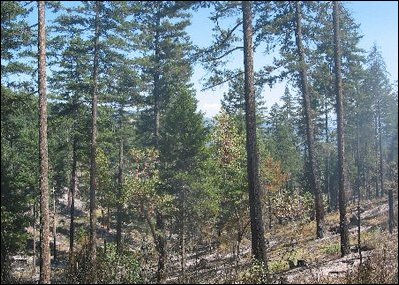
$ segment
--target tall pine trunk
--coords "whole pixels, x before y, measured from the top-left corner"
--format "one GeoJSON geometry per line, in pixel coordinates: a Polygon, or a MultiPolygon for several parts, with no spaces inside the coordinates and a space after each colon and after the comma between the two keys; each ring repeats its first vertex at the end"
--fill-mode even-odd
{"type": "Polygon", "coordinates": [[[49,284],[51,276],[50,259],[50,239],[49,216],[49,200],[48,177],[48,153],[47,130],[47,117],[46,70],[46,35],[45,12],[45,1],[38,1],[38,50],[39,54],[38,67],[39,93],[39,145],[40,175],[39,185],[40,193],[40,231],[41,235],[40,268],[40,276],[39,283],[44,284],[49,284]]]}
{"type": "Polygon", "coordinates": [[[316,226],[316,234],[317,238],[322,238],[324,234],[324,210],[318,174],[315,154],[314,131],[313,115],[312,113],[307,76],[307,69],[305,59],[305,52],[302,41],[303,36],[302,33],[302,13],[300,0],[295,2],[295,12],[296,26],[295,33],[297,49],[300,63],[300,69],[299,71],[301,88],[303,99],[306,128],[307,144],[310,173],[309,179],[311,189],[315,196],[316,226]]]}
{"type": "MultiPolygon", "coordinates": [[[[379,156],[381,155],[379,152],[378,133],[378,121],[377,116],[378,115],[374,114],[374,124],[375,142],[374,146],[375,152],[375,159],[376,164],[375,166],[375,170],[376,172],[379,167],[379,156]]],[[[374,177],[375,187],[375,195],[377,199],[381,194],[381,191],[379,191],[379,178],[376,173],[374,177]]]]}
{"type": "MultiPolygon", "coordinates": [[[[76,134],[74,134],[72,148],[72,162],[71,179],[70,194],[71,198],[70,211],[70,218],[69,241],[69,264],[71,271],[74,267],[74,239],[75,227],[74,223],[75,213],[75,195],[77,187],[77,139],[76,134]]],[[[73,272],[72,270],[71,273],[73,272]]]]}
{"type": "Polygon", "coordinates": [[[158,211],[156,211],[156,229],[160,231],[160,233],[155,233],[156,239],[156,249],[158,253],[158,266],[156,276],[157,279],[157,283],[163,283],[165,278],[164,272],[165,272],[166,250],[166,239],[164,234],[165,226],[163,214],[158,211]]]}
{"type": "Polygon", "coordinates": [[[382,143],[382,135],[381,116],[381,101],[379,97],[377,100],[377,111],[378,129],[378,133],[379,153],[379,174],[381,190],[381,195],[382,197],[385,193],[384,188],[384,183],[383,179],[384,174],[383,167],[383,162],[382,143]]]}
{"type": "MultiPolygon", "coordinates": [[[[388,210],[389,208],[388,215],[388,220],[389,232],[392,234],[394,226],[394,217],[393,196],[393,186],[390,186],[388,190],[388,210]]],[[[391,146],[388,159],[388,163],[392,164],[393,162],[394,164],[395,143],[398,139],[398,135],[396,132],[395,136],[392,137],[391,146]]],[[[393,166],[389,166],[389,177],[391,181],[398,178],[394,174],[393,166]]],[[[396,128],[397,130],[397,125],[396,128]]]]}
{"type": "MultiPolygon", "coordinates": [[[[117,223],[116,232],[117,252],[121,254],[122,246],[122,203],[121,198],[122,198],[123,176],[123,140],[121,136],[120,141],[119,159],[118,176],[118,192],[117,213],[117,223]]],[[[121,122],[120,127],[122,127],[122,123],[121,122]]]]}
{"type": "MultiPolygon", "coordinates": [[[[33,241],[33,258],[32,262],[33,266],[32,273],[34,276],[36,273],[36,258],[37,254],[36,245],[36,232],[37,216],[37,212],[36,199],[33,203],[33,241]]],[[[4,266],[3,262],[2,264],[2,266],[4,266]]],[[[3,259],[1,260],[3,261],[3,259]]]]}
{"type": "Polygon", "coordinates": [[[55,262],[57,258],[57,238],[56,240],[57,232],[56,230],[57,228],[56,208],[56,198],[55,189],[53,186],[53,247],[53,262],[55,262]]]}
{"type": "Polygon", "coordinates": [[[243,18],[244,48],[244,60],[245,82],[245,105],[246,111],[245,115],[246,121],[246,140],[247,162],[247,167],[250,214],[252,239],[252,255],[259,261],[264,263],[265,268],[267,268],[266,246],[264,232],[264,227],[262,213],[261,197],[258,166],[258,154],[256,132],[255,90],[254,87],[253,50],[253,46],[252,39],[253,35],[252,26],[252,1],[242,1],[243,18]]]}
{"type": "MultiPolygon", "coordinates": [[[[159,140],[160,118],[160,99],[159,82],[160,76],[159,72],[160,56],[160,49],[159,45],[160,31],[161,25],[160,21],[161,19],[160,12],[159,9],[156,13],[156,31],[155,35],[154,44],[155,49],[154,54],[156,63],[153,75],[154,85],[153,89],[154,107],[154,144],[156,149],[159,150],[159,140]]],[[[156,238],[156,247],[158,254],[158,270],[156,275],[158,283],[163,283],[165,276],[164,276],[166,256],[165,222],[164,218],[161,212],[158,209],[156,212],[156,227],[157,231],[156,238]]]]}
{"type": "Polygon", "coordinates": [[[337,121],[338,143],[338,164],[339,186],[339,201],[340,223],[341,251],[341,255],[344,256],[350,253],[349,242],[349,236],[346,215],[346,207],[345,186],[346,182],[345,171],[344,142],[344,120],[343,99],[343,95],[341,71],[341,46],[340,37],[339,6],[340,4],[338,0],[333,2],[334,48],[335,74],[336,108],[337,110],[337,121]]]}
{"type": "Polygon", "coordinates": [[[181,282],[185,284],[185,279],[186,254],[185,233],[185,211],[186,197],[185,193],[186,189],[184,185],[183,185],[181,189],[180,214],[180,218],[181,222],[180,227],[180,234],[181,264],[181,282]]]}
{"type": "Polygon", "coordinates": [[[95,26],[94,49],[93,81],[92,102],[92,115],[91,138],[90,168],[90,255],[90,279],[91,283],[97,283],[95,270],[96,270],[96,206],[97,173],[96,152],[97,140],[97,115],[98,93],[98,84],[99,62],[99,40],[100,30],[99,23],[100,5],[101,5],[100,1],[96,1],[95,6],[95,26]]]}
{"type": "MultiPolygon", "coordinates": [[[[361,173],[360,154],[360,139],[359,132],[360,126],[359,113],[357,110],[356,116],[356,120],[357,124],[356,129],[356,154],[357,176],[356,180],[357,194],[357,213],[358,219],[357,236],[358,254],[359,252],[360,265],[362,265],[362,261],[361,242],[361,214],[360,209],[361,189],[361,185],[360,177],[361,173]]],[[[357,109],[359,108],[358,104],[357,106],[356,105],[357,109]]]]}

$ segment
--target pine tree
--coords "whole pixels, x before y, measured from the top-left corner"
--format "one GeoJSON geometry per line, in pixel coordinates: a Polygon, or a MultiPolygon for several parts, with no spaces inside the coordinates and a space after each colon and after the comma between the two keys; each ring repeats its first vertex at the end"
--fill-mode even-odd
{"type": "Polygon", "coordinates": [[[307,172],[308,174],[307,181],[310,188],[315,197],[316,225],[316,236],[319,238],[323,236],[324,230],[324,209],[323,205],[319,179],[319,171],[316,158],[316,152],[315,111],[312,104],[314,99],[311,95],[311,87],[309,77],[310,64],[312,57],[312,53],[310,48],[304,44],[304,38],[313,37],[314,23],[311,21],[316,7],[314,3],[297,1],[297,2],[285,2],[272,2],[272,9],[276,12],[272,18],[266,8],[261,11],[255,25],[259,31],[256,40],[258,45],[266,40],[266,51],[272,50],[276,45],[280,47],[281,59],[275,60],[273,65],[269,66],[265,66],[261,74],[262,80],[273,84],[276,80],[287,79],[293,81],[295,86],[301,91],[302,97],[302,111],[304,118],[303,123],[305,126],[306,147],[308,163],[307,172]],[[283,66],[286,70],[279,72],[276,71],[283,66]],[[268,43],[275,39],[275,43],[268,43]],[[294,33],[295,37],[290,36],[294,33]]]}
{"type": "MultiPolygon", "coordinates": [[[[23,82],[26,77],[21,75],[29,74],[35,67],[27,63],[26,52],[33,44],[33,39],[37,38],[26,20],[32,8],[22,2],[1,2],[1,283],[10,283],[11,263],[10,257],[25,246],[26,236],[25,228],[30,220],[25,214],[37,198],[38,178],[39,172],[37,162],[39,148],[38,147],[38,100],[31,93],[35,84],[23,82]]],[[[37,61],[37,54],[35,54],[35,64],[37,61]]]]}
{"type": "Polygon", "coordinates": [[[160,177],[164,191],[174,194],[177,202],[177,208],[179,213],[177,219],[179,224],[178,229],[180,242],[181,258],[182,282],[185,282],[186,252],[186,232],[190,211],[188,206],[190,201],[193,184],[191,183],[195,179],[200,161],[203,157],[203,153],[205,145],[205,129],[203,125],[203,115],[196,111],[196,100],[192,91],[186,86],[181,86],[176,89],[163,117],[159,143],[160,155],[160,177]]]}
{"type": "MultiPolygon", "coordinates": [[[[186,84],[189,80],[192,73],[192,69],[189,56],[192,49],[192,45],[186,32],[185,29],[190,23],[188,19],[189,15],[182,7],[172,2],[147,2],[136,2],[132,4],[133,11],[136,11],[136,17],[138,24],[137,28],[139,32],[135,45],[143,54],[138,60],[141,67],[143,80],[150,83],[143,88],[147,91],[147,104],[150,108],[142,112],[142,116],[139,127],[142,139],[144,145],[150,145],[159,150],[160,133],[163,127],[162,123],[162,118],[166,108],[177,87],[186,84]]],[[[166,238],[165,217],[159,208],[157,211],[156,223],[157,235],[155,239],[156,247],[158,254],[158,259],[157,282],[163,282],[165,278],[166,246],[166,238]]]]}
{"type": "Polygon", "coordinates": [[[39,142],[40,178],[39,182],[40,194],[41,232],[40,278],[39,282],[45,284],[49,284],[51,276],[50,261],[50,248],[49,211],[49,200],[48,177],[48,154],[47,131],[47,99],[46,56],[46,35],[45,12],[45,1],[38,1],[38,21],[39,25],[38,34],[38,67],[39,73],[38,77],[39,85],[39,142]]]}
{"type": "Polygon", "coordinates": [[[252,253],[257,260],[264,263],[265,268],[267,268],[266,246],[264,232],[264,227],[262,213],[261,198],[258,169],[258,155],[256,135],[255,99],[254,77],[253,64],[252,27],[252,3],[244,1],[242,3],[244,42],[244,66],[245,78],[246,132],[247,166],[249,189],[249,201],[251,222],[252,244],[252,253]]]}
{"type": "Polygon", "coordinates": [[[335,88],[337,105],[337,121],[338,143],[338,156],[339,190],[339,201],[340,223],[341,249],[341,256],[344,256],[350,253],[349,242],[349,236],[346,215],[346,205],[345,188],[346,182],[345,171],[344,140],[344,121],[343,98],[343,94],[341,72],[341,60],[340,15],[339,7],[340,3],[337,1],[333,3],[334,37],[334,48],[335,70],[335,88]]]}

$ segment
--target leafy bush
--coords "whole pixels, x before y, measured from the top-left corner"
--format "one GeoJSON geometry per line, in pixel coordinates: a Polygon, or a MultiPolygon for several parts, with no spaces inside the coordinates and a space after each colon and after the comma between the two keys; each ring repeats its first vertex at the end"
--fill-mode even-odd
{"type": "Polygon", "coordinates": [[[288,262],[283,260],[278,260],[276,261],[272,261],[268,263],[269,272],[272,273],[272,274],[281,272],[285,270],[289,269],[288,262]]]}
{"type": "Polygon", "coordinates": [[[142,279],[140,273],[141,272],[139,263],[135,257],[132,252],[126,251],[122,252],[121,254],[117,253],[115,244],[110,244],[107,248],[106,252],[101,253],[98,259],[98,283],[105,284],[138,284],[142,283],[142,279]]]}
{"type": "Polygon", "coordinates": [[[240,281],[244,284],[268,284],[268,278],[267,269],[264,264],[263,262],[259,262],[258,260],[254,259],[253,259],[251,267],[243,273],[240,279],[242,279],[240,281]]]}
{"type": "Polygon", "coordinates": [[[335,254],[341,253],[340,252],[340,244],[338,243],[332,243],[328,245],[323,248],[323,253],[330,255],[335,254]]]}

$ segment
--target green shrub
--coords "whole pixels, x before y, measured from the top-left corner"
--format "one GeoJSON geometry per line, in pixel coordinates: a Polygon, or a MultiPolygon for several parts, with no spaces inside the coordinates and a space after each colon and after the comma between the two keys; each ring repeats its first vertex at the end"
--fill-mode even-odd
{"type": "Polygon", "coordinates": [[[138,284],[142,283],[142,279],[140,273],[141,272],[139,263],[135,257],[132,252],[126,251],[122,252],[121,254],[117,253],[115,244],[110,244],[107,248],[106,252],[99,255],[98,262],[98,283],[105,284],[138,284]]]}
{"type": "Polygon", "coordinates": [[[285,270],[289,269],[288,262],[283,260],[279,260],[275,261],[270,261],[268,264],[269,271],[271,274],[278,273],[285,270]]]}
{"type": "Polygon", "coordinates": [[[241,279],[240,281],[244,284],[268,284],[267,280],[268,280],[267,268],[265,267],[263,262],[260,262],[254,259],[250,268],[244,272],[242,274],[241,279]]]}
{"type": "Polygon", "coordinates": [[[338,243],[332,243],[328,245],[323,248],[323,253],[330,255],[335,254],[341,253],[340,252],[340,244],[338,243]]]}

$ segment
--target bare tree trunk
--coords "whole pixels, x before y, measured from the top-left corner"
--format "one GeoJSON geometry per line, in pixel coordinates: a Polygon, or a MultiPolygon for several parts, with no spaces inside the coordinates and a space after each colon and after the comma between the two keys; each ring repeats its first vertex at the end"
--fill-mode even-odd
{"type": "Polygon", "coordinates": [[[74,223],[75,211],[75,195],[77,187],[77,139],[75,133],[73,138],[72,153],[72,161],[71,180],[71,184],[70,191],[69,191],[71,199],[70,210],[70,218],[69,241],[69,264],[71,271],[72,269],[71,273],[73,273],[74,263],[74,239],[75,227],[74,223]]]}
{"type": "Polygon", "coordinates": [[[57,233],[56,229],[57,225],[56,212],[56,200],[55,189],[53,186],[53,246],[54,244],[53,253],[53,262],[55,262],[57,257],[57,248],[56,237],[57,233]]]}
{"type": "Polygon", "coordinates": [[[36,224],[37,220],[36,205],[36,201],[35,199],[33,206],[33,263],[33,267],[32,274],[35,275],[36,273],[36,257],[37,253],[36,246],[36,224]]]}
{"type": "Polygon", "coordinates": [[[165,229],[164,218],[161,213],[157,211],[156,214],[156,228],[161,232],[157,234],[155,234],[157,242],[156,248],[159,256],[158,257],[158,267],[156,276],[157,278],[157,283],[161,283],[160,284],[164,283],[165,276],[165,272],[166,250],[166,239],[164,233],[165,233],[165,229]]]}
{"type": "Polygon", "coordinates": [[[41,244],[40,267],[40,278],[39,283],[44,284],[49,284],[51,281],[50,254],[50,248],[49,209],[49,200],[48,177],[48,153],[47,130],[47,97],[46,90],[47,86],[46,73],[46,34],[45,11],[45,1],[38,1],[38,50],[39,54],[38,69],[39,91],[39,130],[40,176],[39,184],[40,192],[40,220],[41,244]]]}
{"type": "Polygon", "coordinates": [[[334,39],[334,49],[335,71],[335,83],[337,107],[338,155],[338,163],[339,185],[339,201],[340,223],[341,249],[341,255],[344,256],[350,253],[349,242],[349,236],[346,217],[346,209],[345,186],[346,181],[345,172],[344,141],[344,121],[343,96],[341,70],[341,56],[340,27],[339,16],[340,14],[339,9],[340,1],[334,1],[333,6],[334,39]]]}
{"type": "MultiPolygon", "coordinates": [[[[159,80],[160,76],[159,72],[160,56],[159,37],[160,38],[161,17],[159,9],[156,12],[156,31],[155,35],[154,44],[155,49],[154,52],[155,60],[156,64],[153,73],[154,86],[153,90],[154,104],[154,144],[156,149],[159,149],[159,140],[160,118],[160,101],[159,80]]],[[[165,278],[164,274],[165,270],[166,251],[165,222],[162,213],[157,210],[156,213],[156,228],[158,233],[156,235],[156,246],[158,254],[158,262],[157,283],[163,283],[165,278]]]]}
{"type": "Polygon", "coordinates": [[[253,37],[252,24],[252,1],[242,1],[243,18],[244,54],[245,85],[246,129],[247,170],[248,178],[249,203],[251,224],[252,242],[252,253],[257,260],[264,263],[265,268],[267,268],[266,245],[265,241],[264,228],[262,213],[261,196],[259,179],[258,160],[258,154],[256,132],[255,90],[254,87],[253,50],[252,37],[253,37]]]}
{"type": "Polygon", "coordinates": [[[116,234],[117,248],[117,252],[120,253],[122,248],[121,244],[122,236],[122,204],[121,200],[122,196],[123,178],[123,140],[124,139],[120,138],[120,144],[119,159],[118,180],[118,192],[117,213],[117,221],[116,234]]]}
{"type": "Polygon", "coordinates": [[[91,149],[90,158],[90,242],[90,278],[91,283],[97,283],[96,268],[96,227],[97,229],[96,222],[97,221],[96,214],[96,200],[97,178],[97,164],[96,160],[97,136],[97,119],[98,85],[99,61],[99,43],[100,29],[99,25],[100,17],[99,18],[101,2],[96,0],[95,7],[95,27],[94,50],[93,82],[92,103],[91,149]]]}
{"type": "Polygon", "coordinates": [[[186,259],[185,230],[185,198],[186,200],[185,193],[185,187],[183,186],[181,190],[181,196],[182,194],[181,201],[181,208],[180,217],[181,221],[180,230],[181,253],[181,274],[182,278],[181,282],[185,284],[185,269],[186,259]]]}
{"type": "Polygon", "coordinates": [[[333,205],[332,201],[333,201],[330,184],[330,161],[329,138],[328,119],[328,115],[327,100],[325,98],[325,131],[327,150],[326,164],[325,167],[326,167],[325,172],[325,191],[328,196],[328,200],[329,210],[330,212],[333,207],[333,205]]]}
{"type": "Polygon", "coordinates": [[[160,117],[160,104],[159,83],[160,75],[159,71],[160,59],[159,36],[160,37],[159,31],[160,27],[160,13],[161,12],[157,11],[156,16],[156,29],[154,41],[154,45],[155,51],[154,49],[155,62],[156,62],[153,74],[154,88],[153,86],[154,108],[154,143],[157,149],[159,146],[159,139],[160,117]]]}
{"type": "Polygon", "coordinates": [[[307,77],[307,69],[305,59],[305,53],[302,41],[302,13],[300,1],[296,1],[295,4],[296,26],[295,32],[297,49],[300,62],[300,79],[305,113],[306,130],[310,171],[310,185],[315,197],[315,201],[316,223],[317,227],[316,234],[317,238],[322,238],[324,234],[324,210],[322,198],[320,191],[318,172],[315,154],[314,140],[315,142],[314,133],[314,129],[313,116],[311,107],[307,77]]]}
{"type": "MultiPolygon", "coordinates": [[[[379,166],[379,158],[381,155],[379,152],[378,135],[378,120],[376,115],[374,115],[374,121],[375,127],[374,125],[375,137],[375,146],[376,164],[376,170],[379,166]]],[[[379,184],[377,175],[375,175],[375,188],[376,198],[378,198],[382,192],[380,191],[379,190],[379,184]]]]}
{"type": "Polygon", "coordinates": [[[383,177],[384,179],[383,162],[382,142],[382,132],[381,119],[380,98],[378,98],[377,103],[377,110],[378,130],[379,150],[379,174],[381,190],[381,195],[382,197],[385,193],[384,188],[384,182],[383,177]]]}
{"type": "MultiPolygon", "coordinates": [[[[388,214],[388,220],[389,232],[392,234],[394,226],[394,217],[393,196],[393,186],[390,186],[388,190],[388,205],[389,209],[388,214]]],[[[388,161],[389,163],[393,163],[394,159],[395,146],[395,142],[397,143],[398,139],[398,135],[396,132],[396,135],[392,137],[391,148],[389,154],[388,161]]],[[[390,170],[389,174],[391,182],[393,182],[392,180],[396,179],[396,187],[397,185],[397,174],[395,175],[394,173],[393,166],[390,166],[389,169],[390,170]]]]}
{"type": "Polygon", "coordinates": [[[358,250],[360,262],[360,267],[362,264],[362,260],[361,241],[361,219],[360,206],[361,194],[360,187],[361,189],[360,182],[360,171],[361,173],[360,164],[360,153],[359,149],[360,147],[359,130],[359,126],[360,122],[359,118],[359,114],[357,112],[356,117],[357,121],[356,138],[356,154],[357,174],[357,178],[356,182],[357,186],[357,211],[358,221],[357,236],[358,250]]]}

